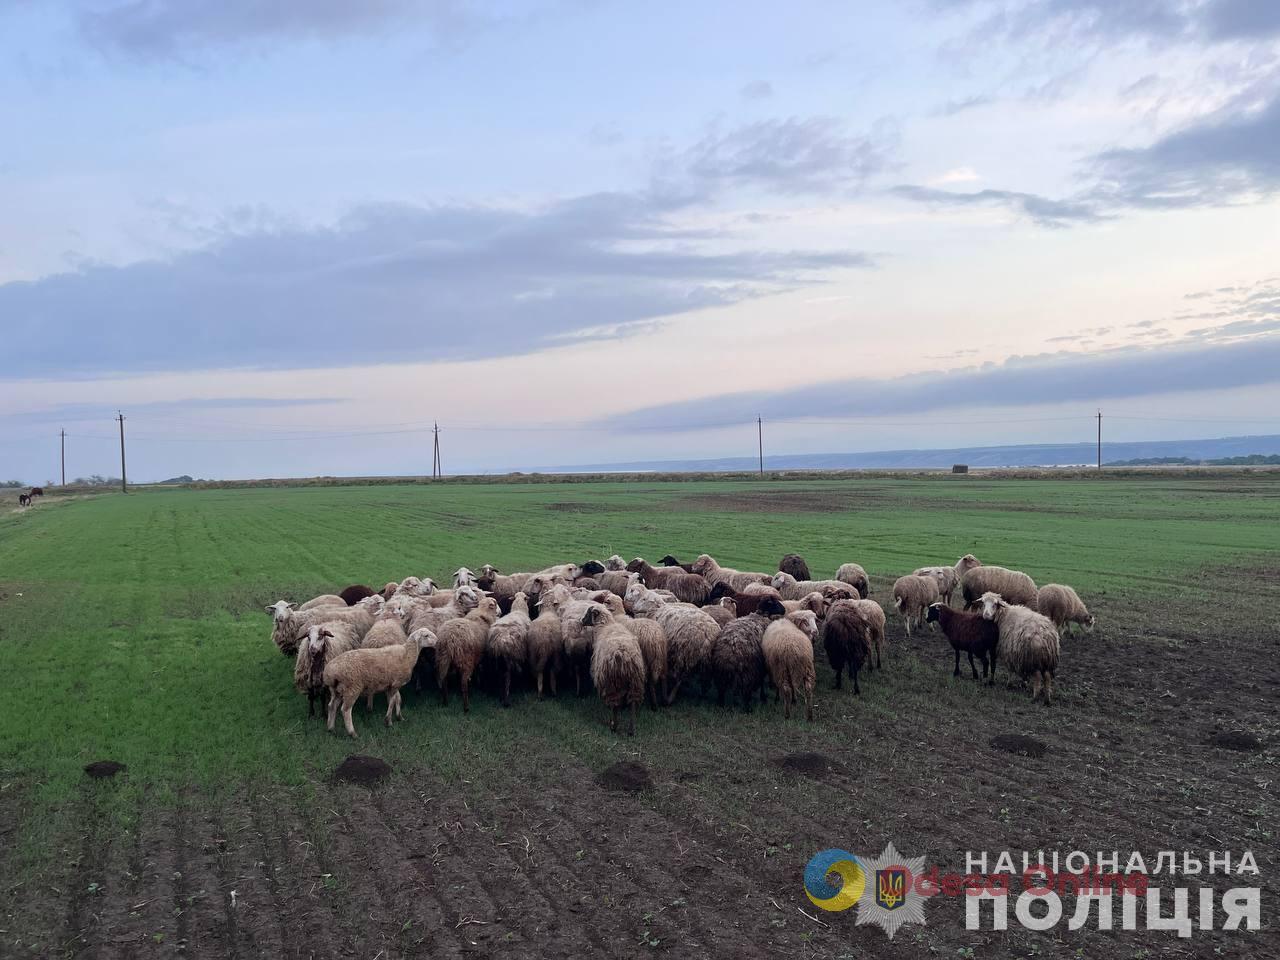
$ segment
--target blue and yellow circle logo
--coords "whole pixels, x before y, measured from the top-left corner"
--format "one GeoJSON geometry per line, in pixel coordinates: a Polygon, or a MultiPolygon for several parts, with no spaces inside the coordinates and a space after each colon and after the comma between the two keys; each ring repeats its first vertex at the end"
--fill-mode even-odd
{"type": "Polygon", "coordinates": [[[855,855],[841,849],[828,849],[818,853],[807,864],[804,873],[804,884],[806,893],[813,904],[826,911],[839,912],[854,906],[862,896],[866,883],[865,871],[855,855]],[[836,873],[843,882],[839,887],[833,886],[827,879],[830,873],[836,873]]]}

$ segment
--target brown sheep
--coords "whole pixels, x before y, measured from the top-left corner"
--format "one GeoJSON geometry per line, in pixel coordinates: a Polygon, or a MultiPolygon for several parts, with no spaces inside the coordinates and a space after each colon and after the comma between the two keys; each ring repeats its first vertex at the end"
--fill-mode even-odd
{"type": "Polygon", "coordinates": [[[371,649],[359,648],[334,657],[323,669],[323,681],[329,692],[327,729],[333,731],[337,712],[341,710],[347,732],[353,738],[357,737],[352,718],[352,708],[363,692],[371,705],[375,693],[384,692],[389,697],[385,724],[391,727],[393,716],[401,718],[401,689],[410,679],[421,651],[424,640],[435,640],[429,631],[417,631],[402,644],[371,649]]]}
{"type": "Polygon", "coordinates": [[[832,604],[820,634],[828,661],[835,672],[834,688],[840,689],[842,685],[842,671],[847,667],[853,679],[855,695],[861,695],[858,679],[861,668],[871,659],[873,650],[869,632],[862,617],[852,604],[858,602],[845,600],[832,604]]]}
{"type": "Polygon", "coordinates": [[[641,649],[636,637],[623,624],[616,622],[607,608],[594,604],[584,612],[581,624],[593,634],[590,667],[591,679],[604,705],[611,710],[610,731],[617,732],[618,710],[628,706],[630,714],[629,734],[634,736],[636,708],[643,701],[646,681],[646,671],[641,649]]]}
{"type": "Polygon", "coordinates": [[[1061,633],[1072,623],[1082,624],[1088,629],[1092,629],[1096,621],[1074,589],[1068,586],[1059,584],[1047,584],[1039,588],[1037,595],[1036,610],[1051,620],[1061,633]]]}
{"type": "Polygon", "coordinates": [[[863,567],[856,563],[850,562],[842,565],[838,568],[834,578],[852,586],[856,589],[861,599],[867,599],[870,595],[869,579],[863,567]]]}
{"type": "Polygon", "coordinates": [[[938,582],[929,576],[906,575],[895,581],[893,588],[894,605],[898,612],[904,619],[908,636],[910,636],[913,622],[919,624],[924,622],[928,607],[940,599],[938,582]]]}
{"type": "Polygon", "coordinates": [[[667,689],[668,659],[669,655],[667,637],[661,625],[654,620],[641,618],[640,619],[627,618],[619,620],[635,637],[640,646],[646,669],[646,692],[652,709],[656,711],[660,698],[665,701],[667,689]]]}
{"type": "Polygon", "coordinates": [[[651,617],[661,625],[668,640],[668,685],[667,704],[674,703],[681,685],[686,678],[697,674],[707,660],[720,630],[719,624],[702,609],[683,604],[665,602],[655,591],[648,591],[634,603],[637,616],[651,617]]]}
{"type": "Polygon", "coordinates": [[[537,616],[531,623],[527,640],[529,667],[534,676],[539,700],[543,697],[544,679],[548,682],[552,697],[557,695],[557,676],[560,669],[563,653],[563,640],[560,611],[570,600],[567,589],[562,584],[548,588],[543,594],[537,616]]]}
{"type": "Polygon", "coordinates": [[[503,679],[502,706],[507,709],[510,705],[510,691],[513,674],[523,669],[528,655],[528,636],[531,624],[529,616],[527,598],[523,592],[517,592],[512,599],[509,612],[496,621],[488,630],[488,653],[501,667],[503,679]]]}
{"type": "Polygon", "coordinates": [[[766,597],[756,612],[733,620],[722,629],[711,650],[710,665],[720,707],[724,707],[727,692],[740,696],[745,711],[750,712],[752,699],[759,690],[763,703],[766,669],[760,641],[771,620],[786,614],[781,601],[766,597]]]}
{"type": "Polygon", "coordinates": [[[705,578],[696,574],[686,572],[678,567],[669,567],[655,568],[641,558],[637,558],[628,565],[628,571],[639,574],[643,583],[650,589],[665,589],[671,591],[682,602],[690,603],[700,606],[707,602],[710,586],[705,578]]]}
{"type": "Polygon", "coordinates": [[[812,579],[807,563],[799,554],[789,553],[782,557],[778,566],[779,572],[786,572],[798,581],[804,581],[812,579]]]}
{"type": "Polygon", "coordinates": [[[703,553],[692,565],[693,572],[704,576],[712,587],[721,582],[727,583],[736,592],[743,592],[750,583],[769,584],[772,579],[769,574],[735,570],[720,566],[716,560],[709,555],[703,553]]]}

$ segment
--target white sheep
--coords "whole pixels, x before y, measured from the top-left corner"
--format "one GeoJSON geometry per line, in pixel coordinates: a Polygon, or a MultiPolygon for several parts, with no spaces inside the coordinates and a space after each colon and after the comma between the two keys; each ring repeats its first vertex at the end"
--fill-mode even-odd
{"type": "Polygon", "coordinates": [[[929,605],[939,600],[938,582],[930,576],[907,575],[899,578],[893,585],[894,606],[904,619],[908,636],[910,636],[913,622],[924,623],[929,605]]]}
{"type": "Polygon", "coordinates": [[[524,667],[528,652],[528,637],[531,623],[526,595],[522,592],[517,592],[512,599],[510,612],[499,619],[488,629],[488,653],[500,666],[503,672],[502,706],[510,707],[510,691],[513,674],[524,667]]]}
{"type": "Polygon", "coordinates": [[[388,701],[385,725],[391,726],[393,718],[401,718],[401,688],[410,680],[423,646],[436,640],[430,631],[420,630],[407,637],[403,643],[373,648],[354,649],[333,657],[323,668],[323,682],[329,693],[327,729],[333,731],[337,712],[341,710],[347,732],[353,738],[357,737],[352,718],[352,708],[363,693],[371,704],[375,693],[386,693],[388,701]]]}
{"type": "Polygon", "coordinates": [[[1037,594],[1036,611],[1052,620],[1061,633],[1074,623],[1082,624],[1088,629],[1092,629],[1096,621],[1074,589],[1069,586],[1060,584],[1047,584],[1040,587],[1037,594]]]}
{"type": "Polygon", "coordinates": [[[1036,701],[1043,686],[1046,706],[1051,701],[1053,681],[1060,657],[1060,640],[1057,628],[1048,618],[1024,606],[1010,604],[997,593],[988,592],[981,595],[982,616],[996,623],[999,629],[997,655],[1010,671],[1024,681],[1032,679],[1032,701],[1036,701]]]}

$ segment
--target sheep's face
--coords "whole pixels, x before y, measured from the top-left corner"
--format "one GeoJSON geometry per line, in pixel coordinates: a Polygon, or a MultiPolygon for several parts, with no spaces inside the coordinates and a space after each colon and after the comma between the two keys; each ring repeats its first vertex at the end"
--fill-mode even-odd
{"type": "Polygon", "coordinates": [[[416,641],[419,645],[419,649],[434,649],[437,644],[437,638],[434,632],[429,629],[424,627],[416,630],[409,636],[408,641],[412,642],[416,641]]]}
{"type": "Polygon", "coordinates": [[[626,600],[633,603],[641,596],[645,593],[646,588],[638,576],[633,574],[625,591],[624,596],[626,600]]]}
{"type": "Polygon", "coordinates": [[[274,623],[279,623],[285,621],[293,610],[297,607],[297,603],[292,603],[282,600],[278,600],[275,604],[266,606],[266,610],[272,614],[274,623]]]}
{"type": "Polygon", "coordinates": [[[734,598],[725,596],[721,598],[719,602],[721,606],[730,611],[733,616],[737,617],[737,604],[734,598]]]}
{"type": "Polygon", "coordinates": [[[925,617],[926,621],[930,623],[938,623],[940,616],[939,612],[942,605],[941,601],[928,606],[925,617]]]}
{"type": "Polygon", "coordinates": [[[500,574],[499,568],[491,564],[485,564],[480,568],[479,577],[492,579],[493,578],[500,574]]]}
{"type": "Polygon", "coordinates": [[[961,575],[971,569],[981,566],[981,562],[972,554],[966,554],[956,563],[956,568],[961,575]]]}
{"type": "Polygon", "coordinates": [[[1087,629],[1092,630],[1096,623],[1096,617],[1090,613],[1084,620],[1084,625],[1087,629]]]}
{"type": "Polygon", "coordinates": [[[408,576],[400,583],[397,589],[406,593],[410,593],[416,590],[420,585],[421,581],[416,577],[412,576],[408,576]]]}
{"type": "Polygon", "coordinates": [[[661,558],[660,562],[665,566],[680,566],[680,563],[673,555],[669,554],[661,558]]]}
{"type": "Polygon", "coordinates": [[[459,567],[453,574],[453,584],[455,588],[465,585],[474,585],[476,581],[474,573],[469,568],[463,567],[459,567]]]}
{"type": "Polygon", "coordinates": [[[569,566],[567,578],[571,581],[581,578],[585,575],[582,567],[576,564],[574,564],[569,566]]]}
{"type": "Polygon", "coordinates": [[[592,627],[605,622],[609,615],[607,610],[603,607],[593,605],[587,609],[580,622],[585,626],[592,627]]]}
{"type": "Polygon", "coordinates": [[[811,642],[816,637],[818,630],[816,614],[810,610],[802,610],[791,613],[788,618],[802,631],[811,642]]]}
{"type": "Polygon", "coordinates": [[[710,571],[716,568],[717,564],[711,556],[706,554],[702,554],[691,564],[692,572],[705,576],[710,571]]]}
{"type": "Polygon", "coordinates": [[[637,557],[626,565],[626,571],[632,573],[636,573],[644,567],[645,562],[643,558],[637,557]]]}
{"type": "Polygon", "coordinates": [[[828,599],[821,593],[816,591],[807,595],[803,598],[804,610],[812,613],[817,617],[821,617],[825,614],[828,604],[828,599]]]}
{"type": "Polygon", "coordinates": [[[568,602],[570,598],[570,594],[568,588],[561,584],[552,584],[542,594],[539,599],[542,606],[548,606],[554,609],[558,608],[568,602]]]}
{"type": "Polygon", "coordinates": [[[660,595],[653,591],[645,591],[633,601],[633,608],[637,614],[647,614],[655,612],[665,604],[660,595]]]}
{"type": "Polygon", "coordinates": [[[319,653],[324,647],[328,639],[332,639],[333,635],[328,629],[324,629],[319,626],[312,626],[309,632],[308,639],[308,645],[312,655],[319,653]]]}
{"type": "Polygon", "coordinates": [[[1009,605],[998,593],[988,592],[982,595],[980,599],[982,610],[982,615],[986,620],[998,621],[1003,611],[1008,609],[1009,605]]]}
{"type": "Polygon", "coordinates": [[[616,554],[609,557],[605,562],[606,569],[610,571],[619,572],[626,569],[626,561],[619,555],[616,554]]]}
{"type": "Polygon", "coordinates": [[[381,595],[375,594],[368,597],[364,598],[357,602],[356,606],[365,609],[371,609],[376,614],[381,613],[387,601],[381,595]]]}
{"type": "Polygon", "coordinates": [[[429,596],[433,595],[437,592],[438,588],[434,580],[429,578],[422,578],[419,584],[416,594],[420,596],[429,596]]]}
{"type": "Polygon", "coordinates": [[[774,575],[771,581],[771,585],[776,589],[780,590],[788,584],[789,575],[780,571],[774,575]]]}
{"type": "Polygon", "coordinates": [[[595,560],[589,560],[581,566],[583,576],[595,576],[605,572],[606,568],[603,564],[595,560]]]}
{"type": "Polygon", "coordinates": [[[491,597],[485,597],[479,600],[476,609],[482,617],[492,620],[496,620],[500,613],[500,609],[497,600],[491,597]]]}
{"type": "Polygon", "coordinates": [[[481,598],[479,594],[474,587],[465,584],[456,588],[454,595],[453,601],[457,608],[465,612],[473,609],[479,605],[481,598]]]}

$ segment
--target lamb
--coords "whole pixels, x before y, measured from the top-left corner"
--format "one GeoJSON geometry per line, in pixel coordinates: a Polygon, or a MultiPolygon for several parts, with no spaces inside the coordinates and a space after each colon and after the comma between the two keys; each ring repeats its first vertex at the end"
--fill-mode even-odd
{"type": "Polygon", "coordinates": [[[789,574],[779,571],[772,579],[772,585],[779,593],[783,600],[798,600],[815,591],[823,593],[824,595],[833,594],[833,599],[846,598],[853,598],[853,592],[856,588],[844,581],[835,579],[815,581],[809,580],[799,581],[789,574]]]}
{"type": "Polygon", "coordinates": [[[1027,574],[992,565],[980,565],[969,570],[962,576],[960,585],[966,609],[976,608],[980,604],[982,595],[988,592],[998,593],[1007,603],[1035,608],[1038,591],[1035,582],[1027,574]]]}
{"type": "Polygon", "coordinates": [[[669,649],[667,637],[661,625],[654,620],[649,619],[615,618],[619,620],[633,635],[639,644],[644,662],[646,674],[646,693],[652,709],[657,710],[659,698],[666,699],[669,649]]]}
{"type": "Polygon", "coordinates": [[[765,630],[761,642],[761,648],[768,673],[784,705],[784,718],[789,719],[791,708],[798,696],[804,700],[806,721],[812,721],[812,704],[816,681],[813,646],[818,632],[817,618],[812,611],[803,610],[788,614],[785,618],[772,621],[765,630]]]}
{"type": "Polygon", "coordinates": [[[499,663],[503,670],[503,683],[502,704],[504,708],[510,706],[510,691],[512,675],[523,668],[528,655],[528,636],[531,624],[526,594],[517,591],[512,601],[510,612],[499,619],[488,629],[488,650],[493,659],[499,663]]]}
{"type": "Polygon", "coordinates": [[[370,587],[360,584],[353,584],[341,590],[338,594],[348,606],[354,606],[361,600],[371,596],[375,595],[375,591],[370,587]]]}
{"type": "Polygon", "coordinates": [[[840,689],[842,685],[842,671],[847,667],[853,679],[855,695],[861,695],[858,678],[861,667],[871,659],[873,651],[871,636],[863,616],[855,605],[861,601],[844,600],[832,604],[821,631],[821,637],[828,661],[835,672],[834,688],[840,689]]]}
{"type": "Polygon", "coordinates": [[[628,571],[638,573],[644,584],[651,589],[666,589],[675,594],[680,601],[702,606],[707,600],[710,586],[705,578],[693,573],[689,573],[678,567],[668,567],[656,568],[647,563],[643,558],[636,557],[628,566],[628,571]]]}
{"type": "Polygon", "coordinates": [[[668,705],[674,702],[684,680],[698,671],[707,659],[721,628],[713,618],[701,609],[689,605],[668,603],[654,591],[646,591],[634,604],[637,615],[654,619],[663,629],[668,641],[668,689],[666,701],[668,705]]]}
{"type": "Polygon", "coordinates": [[[303,603],[297,608],[301,611],[306,611],[320,607],[337,606],[349,606],[344,598],[338,595],[332,594],[326,594],[315,597],[303,603]]]}
{"type": "Polygon", "coordinates": [[[611,572],[622,572],[626,570],[626,561],[619,554],[614,554],[605,561],[605,570],[611,572]]]}
{"type": "Polygon", "coordinates": [[[339,655],[359,646],[360,640],[351,624],[337,622],[325,622],[312,625],[308,631],[306,641],[299,644],[295,660],[294,679],[296,689],[308,697],[308,717],[316,715],[316,703],[323,695],[325,688],[323,676],[326,664],[339,655]]]}
{"type": "Polygon", "coordinates": [[[1038,589],[1035,609],[1041,614],[1049,618],[1062,634],[1073,623],[1079,623],[1091,630],[1096,621],[1074,589],[1069,586],[1058,584],[1046,584],[1038,589]]]}
{"type": "Polygon", "coordinates": [[[692,564],[685,564],[678,561],[672,554],[666,554],[660,561],[664,567],[678,567],[689,573],[693,573],[692,564]]]}
{"type": "Polygon", "coordinates": [[[953,610],[944,600],[930,605],[925,618],[930,622],[937,623],[955,651],[954,677],[960,676],[960,657],[962,652],[968,654],[968,660],[974,679],[979,679],[973,656],[978,656],[983,668],[982,676],[987,679],[989,667],[990,683],[994,683],[995,661],[999,632],[996,624],[977,613],[968,613],[953,610]]]}
{"type": "Polygon", "coordinates": [[[1043,685],[1046,706],[1051,702],[1053,681],[1060,657],[1060,638],[1057,628],[1050,619],[1024,606],[1010,604],[997,593],[988,591],[981,596],[982,616],[996,624],[999,631],[998,652],[1001,660],[1011,672],[1025,681],[1030,678],[1032,682],[1032,702],[1036,701],[1043,685]]]}
{"type": "Polygon", "coordinates": [[[784,615],[785,610],[781,602],[773,598],[765,598],[756,612],[733,620],[722,629],[711,650],[710,665],[720,706],[724,706],[727,691],[741,696],[744,711],[750,712],[752,699],[758,690],[763,703],[766,668],[761,646],[761,639],[771,620],[784,615]]]}
{"type": "Polygon", "coordinates": [[[552,696],[557,694],[556,684],[563,653],[563,640],[560,611],[570,600],[567,588],[561,585],[551,587],[543,594],[536,619],[531,622],[527,637],[527,650],[529,667],[535,678],[538,697],[543,698],[544,678],[548,678],[552,696]]]}
{"type": "Polygon", "coordinates": [[[810,573],[809,568],[803,557],[793,553],[789,553],[783,556],[778,565],[778,570],[789,574],[798,581],[804,581],[812,579],[810,573]]]}
{"type": "Polygon", "coordinates": [[[611,711],[610,730],[616,733],[619,708],[630,707],[629,735],[635,735],[636,706],[644,700],[646,681],[646,668],[638,640],[625,625],[615,622],[611,613],[604,607],[596,605],[585,610],[580,625],[593,633],[590,666],[591,679],[602,701],[611,711]]]}
{"type": "Polygon", "coordinates": [[[855,588],[861,599],[868,599],[870,595],[870,589],[868,577],[862,566],[856,563],[851,562],[840,565],[834,579],[841,581],[855,588]]]}
{"type": "Polygon", "coordinates": [[[362,694],[366,695],[371,705],[375,693],[386,692],[388,701],[385,723],[390,728],[393,717],[401,718],[401,688],[409,681],[425,642],[435,642],[435,636],[430,631],[420,630],[407,637],[404,643],[375,648],[362,648],[348,651],[330,659],[323,669],[323,682],[329,693],[327,729],[333,731],[337,712],[341,710],[346,730],[353,739],[357,737],[352,718],[352,708],[362,694]]]}
{"type": "Polygon", "coordinates": [[[938,601],[940,597],[937,581],[931,577],[926,576],[909,575],[898,578],[893,585],[894,606],[904,619],[908,636],[910,636],[913,622],[923,623],[926,611],[929,605],[938,601]]]}
{"type": "Polygon", "coordinates": [[[703,553],[692,565],[692,572],[703,575],[712,587],[721,582],[726,582],[737,592],[743,592],[748,584],[753,583],[769,584],[772,578],[768,574],[740,571],[720,566],[715,559],[703,553]]]}
{"type": "Polygon", "coordinates": [[[937,582],[940,596],[945,604],[950,604],[953,592],[960,582],[961,577],[970,569],[982,565],[973,554],[967,554],[958,560],[956,564],[952,566],[947,565],[922,567],[913,571],[913,575],[931,577],[937,582]]]}
{"type": "Polygon", "coordinates": [[[484,655],[489,629],[498,618],[498,604],[492,597],[485,597],[464,617],[456,617],[445,622],[436,633],[437,641],[435,645],[437,678],[442,705],[448,706],[447,679],[455,667],[459,673],[464,714],[469,712],[469,690],[471,678],[484,655]]]}

